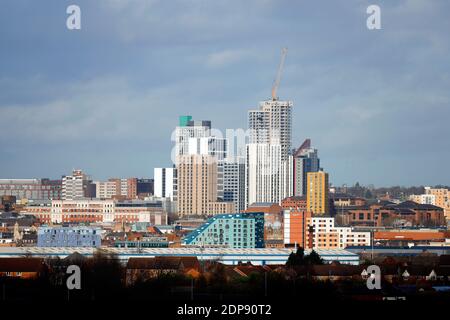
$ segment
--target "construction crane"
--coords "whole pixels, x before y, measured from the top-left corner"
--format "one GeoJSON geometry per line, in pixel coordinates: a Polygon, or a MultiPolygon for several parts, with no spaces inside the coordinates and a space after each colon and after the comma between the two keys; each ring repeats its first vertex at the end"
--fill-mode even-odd
{"type": "Polygon", "coordinates": [[[277,95],[277,91],[280,83],[282,72],[283,67],[287,52],[287,48],[285,47],[286,48],[282,48],[281,55],[281,59],[280,63],[275,80],[274,81],[272,89],[272,100],[275,101],[278,99],[277,95]]]}

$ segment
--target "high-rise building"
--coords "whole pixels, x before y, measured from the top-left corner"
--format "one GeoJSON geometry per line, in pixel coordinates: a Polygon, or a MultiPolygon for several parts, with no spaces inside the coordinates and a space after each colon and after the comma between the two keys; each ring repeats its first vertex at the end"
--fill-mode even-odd
{"type": "MultiPolygon", "coordinates": [[[[230,204],[224,203],[224,164],[227,160],[228,150],[228,143],[226,139],[212,135],[211,125],[211,121],[194,121],[191,116],[181,116],[179,125],[176,129],[175,148],[175,153],[176,157],[174,161],[177,169],[174,175],[173,196],[174,201],[177,201],[180,215],[189,214],[200,215],[207,215],[222,211],[222,209],[231,208],[230,204]],[[192,201],[198,203],[188,206],[186,202],[187,198],[180,195],[187,189],[182,185],[186,180],[186,164],[180,164],[180,159],[189,159],[181,157],[186,155],[195,156],[206,156],[210,165],[210,168],[214,167],[214,172],[213,176],[209,175],[208,179],[215,178],[215,181],[207,181],[210,186],[214,185],[214,195],[210,194],[206,203],[204,198],[200,207],[199,202],[194,198],[190,197],[192,201]],[[209,206],[208,202],[214,202],[217,204],[209,206]],[[183,168],[183,173],[179,172],[183,168]]],[[[197,188],[194,184],[191,188],[197,188]]],[[[208,189],[212,191],[213,187],[208,189]]],[[[196,159],[202,159],[197,157],[196,159]]]]}
{"type": "Polygon", "coordinates": [[[67,176],[63,176],[62,181],[62,200],[69,200],[80,199],[84,198],[91,197],[90,186],[92,182],[87,175],[82,172],[82,170],[73,170],[72,175],[67,176]]]}
{"type": "Polygon", "coordinates": [[[306,194],[306,188],[307,172],[315,172],[319,171],[320,167],[320,161],[318,157],[317,149],[311,148],[311,143],[310,139],[306,139],[300,147],[293,152],[293,190],[294,196],[302,196],[306,194]]]}
{"type": "Polygon", "coordinates": [[[211,218],[204,224],[186,236],[183,241],[185,245],[208,247],[213,247],[215,246],[233,248],[264,248],[264,213],[260,212],[253,212],[251,213],[242,213],[218,215],[211,218]]]}
{"type": "Polygon", "coordinates": [[[197,137],[188,139],[188,154],[194,154],[215,156],[218,161],[223,161],[227,156],[227,141],[225,138],[221,138],[213,136],[208,136],[206,137],[197,137]]]}
{"type": "Polygon", "coordinates": [[[164,198],[169,198],[173,201],[174,193],[174,183],[176,175],[176,168],[154,168],[154,196],[164,198]]]}
{"type": "Polygon", "coordinates": [[[217,162],[213,156],[205,155],[183,155],[178,157],[177,162],[177,197],[178,213],[180,216],[199,215],[208,215],[209,202],[213,202],[217,201],[217,162]]]}
{"type": "Polygon", "coordinates": [[[275,99],[261,102],[258,110],[249,110],[248,115],[248,123],[250,132],[249,141],[247,145],[246,164],[246,206],[250,205],[255,202],[275,202],[280,203],[282,199],[292,195],[292,164],[293,166],[291,151],[292,101],[281,101],[275,99]]]}
{"type": "Polygon", "coordinates": [[[223,164],[227,156],[227,141],[226,139],[213,136],[206,137],[189,138],[188,149],[188,155],[207,155],[211,156],[213,160],[217,162],[217,198],[223,201],[224,195],[224,169],[223,164]]]}
{"type": "Polygon", "coordinates": [[[209,137],[211,132],[211,121],[194,121],[191,116],[180,116],[179,121],[179,126],[176,127],[175,132],[175,148],[173,158],[176,161],[177,156],[189,154],[189,138],[198,138],[209,137]]]}
{"type": "Polygon", "coordinates": [[[260,102],[260,108],[256,110],[249,110],[248,115],[248,124],[250,131],[250,143],[275,144],[281,144],[281,160],[286,161],[291,151],[292,123],[292,109],[293,103],[290,101],[267,100],[260,102]]]}
{"type": "MultiPolygon", "coordinates": [[[[176,127],[175,134],[175,146],[173,159],[177,168],[178,156],[185,155],[205,155],[212,156],[211,160],[217,162],[217,179],[216,183],[217,187],[217,198],[223,201],[223,168],[222,163],[227,156],[228,149],[227,140],[223,138],[214,136],[212,134],[211,125],[211,121],[207,120],[199,121],[192,120],[192,116],[180,116],[179,121],[179,126],[176,127]]],[[[178,202],[178,178],[175,174],[174,181],[174,200],[178,202]]]]}
{"type": "Polygon", "coordinates": [[[250,133],[249,142],[257,144],[268,144],[270,141],[270,132],[269,117],[269,113],[260,109],[253,110],[248,110],[248,128],[250,129],[250,133]]]}
{"type": "Polygon", "coordinates": [[[278,144],[269,144],[248,144],[247,149],[246,187],[246,205],[248,206],[256,202],[276,202],[278,203],[285,197],[281,194],[280,181],[282,167],[281,162],[281,146],[278,144]]]}
{"type": "Polygon", "coordinates": [[[242,212],[245,208],[245,164],[244,159],[237,158],[233,159],[228,159],[222,163],[223,179],[223,201],[228,202],[233,202],[236,212],[242,212]]]}
{"type": "Polygon", "coordinates": [[[329,213],[329,184],[328,173],[321,171],[316,172],[311,172],[307,173],[307,191],[306,195],[307,201],[307,210],[311,212],[315,215],[324,215],[329,213]]]}

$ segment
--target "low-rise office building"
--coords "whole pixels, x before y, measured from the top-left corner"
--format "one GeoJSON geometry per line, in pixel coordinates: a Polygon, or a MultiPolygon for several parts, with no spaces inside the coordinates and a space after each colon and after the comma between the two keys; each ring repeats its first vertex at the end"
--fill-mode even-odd
{"type": "Polygon", "coordinates": [[[37,247],[101,247],[101,231],[99,228],[81,227],[39,227],[38,232],[37,247]]]}
{"type": "Polygon", "coordinates": [[[21,213],[34,216],[42,223],[46,224],[53,223],[69,223],[73,224],[80,223],[124,223],[147,222],[156,225],[165,225],[168,223],[167,212],[164,210],[160,201],[129,200],[103,199],[80,199],[78,200],[52,200],[51,206],[45,205],[28,205],[21,213]]]}

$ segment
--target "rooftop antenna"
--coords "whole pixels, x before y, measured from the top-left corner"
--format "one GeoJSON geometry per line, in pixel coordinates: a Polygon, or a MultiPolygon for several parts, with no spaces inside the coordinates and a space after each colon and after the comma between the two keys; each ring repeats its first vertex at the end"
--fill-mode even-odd
{"type": "Polygon", "coordinates": [[[274,101],[278,100],[277,93],[278,88],[280,83],[282,72],[283,67],[287,52],[288,48],[284,47],[281,52],[281,59],[277,73],[276,77],[273,84],[272,91],[272,100],[274,101]]]}

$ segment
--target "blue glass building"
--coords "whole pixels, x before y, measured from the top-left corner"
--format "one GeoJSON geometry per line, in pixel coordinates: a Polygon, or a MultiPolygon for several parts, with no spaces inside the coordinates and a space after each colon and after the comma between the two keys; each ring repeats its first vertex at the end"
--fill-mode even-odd
{"type": "Polygon", "coordinates": [[[246,213],[224,214],[217,215],[211,218],[204,224],[186,236],[183,240],[184,245],[199,246],[224,246],[230,248],[264,248],[264,213],[260,212],[246,213]]]}

